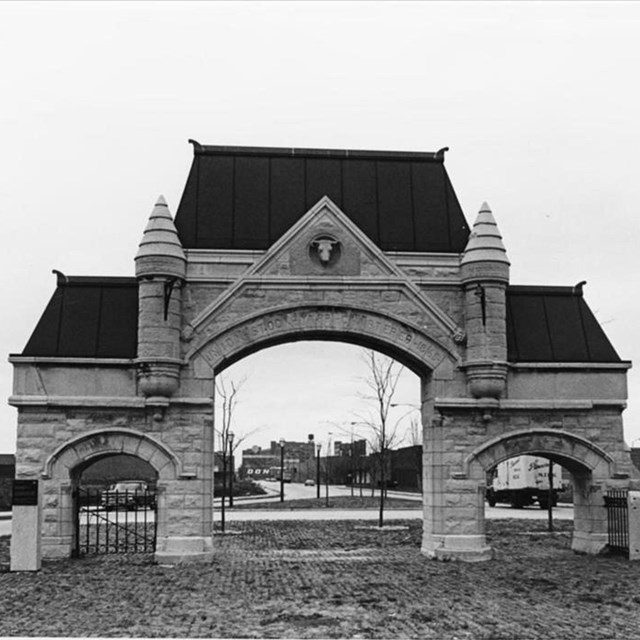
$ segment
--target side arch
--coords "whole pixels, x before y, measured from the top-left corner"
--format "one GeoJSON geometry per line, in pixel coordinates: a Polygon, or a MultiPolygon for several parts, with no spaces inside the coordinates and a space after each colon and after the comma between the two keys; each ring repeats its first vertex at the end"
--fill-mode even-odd
{"type": "Polygon", "coordinates": [[[463,465],[464,474],[470,477],[481,477],[485,470],[512,457],[522,455],[542,455],[563,466],[573,473],[590,472],[597,476],[612,478],[616,476],[616,466],[614,458],[592,442],[570,432],[562,430],[541,428],[508,432],[484,443],[472,451],[466,458],[463,465]]]}
{"type": "Polygon", "coordinates": [[[46,460],[42,475],[43,479],[67,478],[72,470],[108,455],[127,454],[135,456],[150,464],[158,473],[158,478],[164,480],[176,479],[182,475],[182,466],[178,457],[165,445],[149,435],[131,429],[118,428],[91,431],[75,438],[58,447],[46,460]]]}
{"type": "Polygon", "coordinates": [[[460,356],[452,337],[435,337],[425,328],[412,323],[406,319],[383,312],[351,306],[334,305],[306,305],[272,308],[245,316],[230,326],[226,325],[220,329],[208,327],[184,338],[192,342],[185,357],[187,362],[201,355],[213,370],[219,370],[249,354],[265,347],[287,342],[311,339],[332,339],[376,348],[404,362],[417,373],[435,369],[444,361],[460,364],[460,356]]]}

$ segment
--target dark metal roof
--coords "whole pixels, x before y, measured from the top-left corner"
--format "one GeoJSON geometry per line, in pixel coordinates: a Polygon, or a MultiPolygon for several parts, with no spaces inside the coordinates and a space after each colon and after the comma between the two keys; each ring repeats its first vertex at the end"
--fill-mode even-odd
{"type": "MultiPolygon", "coordinates": [[[[61,277],[55,291],[22,354],[24,356],[56,357],[135,358],[137,351],[138,289],[136,278],[61,277]]],[[[622,362],[583,298],[580,289],[570,287],[508,286],[507,291],[507,331],[508,361],[513,362],[551,362],[612,363],[622,362]]]]}
{"type": "Polygon", "coordinates": [[[507,287],[507,332],[508,360],[512,362],[578,362],[613,363],[621,360],[582,296],[581,287],[512,286],[507,287]]]}
{"type": "Polygon", "coordinates": [[[456,253],[462,252],[468,240],[469,229],[444,166],[444,149],[434,153],[206,146],[191,141],[194,146],[194,159],[174,222],[184,248],[219,249],[266,249],[281,236],[309,209],[326,195],[383,250],[456,253]]]}
{"type": "Polygon", "coordinates": [[[137,349],[138,286],[135,278],[66,277],[59,273],[57,287],[23,352],[22,356],[121,358],[136,358],[137,349]]]}

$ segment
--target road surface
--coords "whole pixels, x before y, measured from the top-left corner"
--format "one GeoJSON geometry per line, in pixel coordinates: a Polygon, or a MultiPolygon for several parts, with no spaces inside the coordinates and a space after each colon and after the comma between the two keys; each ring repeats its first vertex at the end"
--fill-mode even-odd
{"type": "MultiPolygon", "coordinates": [[[[318,509],[290,510],[248,509],[237,510],[229,508],[226,512],[226,520],[230,521],[264,520],[298,520],[303,519],[316,520],[329,519],[333,520],[352,519],[375,520],[378,516],[378,509],[357,510],[322,508],[318,509]]],[[[490,507],[485,504],[485,519],[500,519],[513,518],[531,520],[546,520],[548,516],[547,511],[534,507],[519,509],[508,507],[490,507]]],[[[422,517],[422,511],[420,507],[421,497],[414,494],[416,503],[415,509],[385,509],[385,520],[410,519],[418,519],[422,517]]],[[[83,514],[81,522],[85,525],[85,519],[105,518],[123,522],[126,516],[132,523],[135,517],[135,512],[113,511],[108,512],[101,510],[95,513],[83,514]]],[[[286,485],[285,495],[290,499],[316,497],[316,487],[306,487],[296,484],[286,485]]],[[[573,506],[562,504],[552,510],[554,520],[573,520],[573,506]]],[[[11,535],[11,519],[0,515],[0,536],[11,535]]],[[[350,489],[338,486],[330,486],[330,496],[350,495],[350,489]]],[[[279,500],[279,494],[272,492],[273,497],[263,497],[262,500],[279,500]]],[[[146,512],[147,522],[153,522],[153,512],[146,512]]],[[[214,521],[219,521],[220,516],[218,507],[214,512],[214,521]]],[[[138,512],[138,522],[144,522],[144,512],[138,512]]],[[[398,492],[389,492],[389,495],[407,496],[398,492]]],[[[322,495],[324,497],[324,486],[322,495]]]]}
{"type": "MultiPolygon", "coordinates": [[[[254,496],[242,498],[234,498],[234,503],[250,504],[254,502],[275,501],[279,500],[280,492],[280,483],[276,481],[261,481],[257,482],[267,491],[267,496],[254,496]]],[[[285,500],[312,499],[317,497],[317,486],[306,486],[301,483],[284,483],[284,494],[285,500]]],[[[352,496],[352,489],[343,485],[322,485],[320,487],[320,497],[325,498],[328,492],[329,497],[352,496]]],[[[414,501],[419,505],[422,501],[422,495],[415,493],[388,490],[387,496],[393,498],[401,498],[414,501]]],[[[359,488],[353,488],[353,495],[358,497],[361,495],[366,497],[371,495],[371,490],[363,488],[361,493],[359,488]]],[[[217,505],[221,502],[217,498],[213,503],[217,505]]],[[[379,497],[379,491],[374,494],[379,497]]]]}

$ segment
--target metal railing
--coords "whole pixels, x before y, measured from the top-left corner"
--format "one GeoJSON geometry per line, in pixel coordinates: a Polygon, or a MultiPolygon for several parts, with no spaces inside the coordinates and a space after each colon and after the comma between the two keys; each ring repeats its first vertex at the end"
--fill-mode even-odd
{"type": "Polygon", "coordinates": [[[156,541],[156,519],[157,505],[155,493],[149,490],[102,491],[97,489],[79,488],[74,491],[75,539],[75,557],[89,555],[108,554],[151,553],[155,551],[156,541]]]}
{"type": "Polygon", "coordinates": [[[607,510],[608,530],[608,547],[612,552],[627,555],[629,554],[629,530],[628,507],[628,490],[608,490],[604,497],[605,505],[607,510]]]}

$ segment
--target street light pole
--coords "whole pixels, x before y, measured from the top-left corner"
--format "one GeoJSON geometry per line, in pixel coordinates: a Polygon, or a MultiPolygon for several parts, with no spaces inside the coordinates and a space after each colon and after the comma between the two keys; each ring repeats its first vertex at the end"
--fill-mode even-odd
{"type": "Polygon", "coordinates": [[[553,531],[553,499],[554,495],[553,480],[553,461],[549,459],[548,468],[548,498],[547,502],[548,516],[548,531],[551,532],[553,531]]]}
{"type": "Polygon", "coordinates": [[[327,449],[325,471],[325,503],[326,507],[329,507],[329,458],[331,451],[331,432],[329,432],[328,446],[327,449]]]}
{"type": "Polygon", "coordinates": [[[233,507],[233,490],[234,468],[233,443],[234,439],[234,433],[230,431],[229,434],[229,453],[230,467],[229,490],[229,508],[233,507]]]}
{"type": "Polygon", "coordinates": [[[221,530],[224,534],[225,530],[225,512],[226,490],[226,470],[227,466],[226,461],[226,448],[224,445],[222,448],[222,481],[221,504],[221,530]]]}
{"type": "Polygon", "coordinates": [[[321,444],[317,444],[316,468],[316,479],[317,495],[317,499],[320,499],[320,462],[321,444]]]}
{"type": "Polygon", "coordinates": [[[354,444],[353,429],[351,431],[351,436],[350,447],[349,451],[350,457],[351,487],[351,497],[354,498],[354,474],[353,451],[354,444]]]}
{"type": "Polygon", "coordinates": [[[285,441],[281,438],[279,442],[281,451],[280,462],[280,502],[284,502],[284,447],[285,441]]]}

